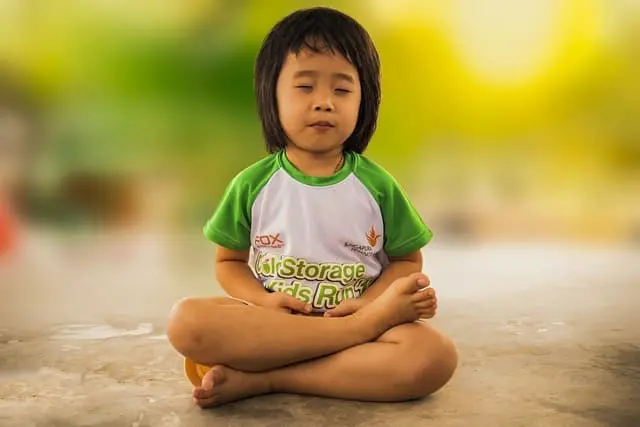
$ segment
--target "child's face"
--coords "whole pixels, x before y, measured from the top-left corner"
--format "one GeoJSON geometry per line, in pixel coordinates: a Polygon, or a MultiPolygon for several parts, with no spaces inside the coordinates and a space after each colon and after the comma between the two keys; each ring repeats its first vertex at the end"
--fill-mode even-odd
{"type": "Polygon", "coordinates": [[[341,55],[328,53],[317,53],[307,50],[301,50],[298,55],[291,53],[285,60],[277,84],[277,98],[280,120],[285,132],[296,147],[306,151],[321,153],[338,150],[353,132],[357,121],[361,98],[361,91],[358,73],[355,67],[341,55]]]}

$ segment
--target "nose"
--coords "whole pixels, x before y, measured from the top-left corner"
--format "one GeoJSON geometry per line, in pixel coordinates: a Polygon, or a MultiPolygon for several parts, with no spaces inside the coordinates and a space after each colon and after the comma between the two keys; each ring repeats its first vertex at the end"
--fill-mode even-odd
{"type": "Polygon", "coordinates": [[[334,108],[333,107],[330,103],[319,103],[314,106],[314,111],[322,111],[329,112],[333,111],[334,108]]]}
{"type": "Polygon", "coordinates": [[[319,111],[330,112],[334,110],[334,105],[330,95],[323,91],[318,91],[315,100],[314,98],[313,109],[315,111],[319,111]]]}

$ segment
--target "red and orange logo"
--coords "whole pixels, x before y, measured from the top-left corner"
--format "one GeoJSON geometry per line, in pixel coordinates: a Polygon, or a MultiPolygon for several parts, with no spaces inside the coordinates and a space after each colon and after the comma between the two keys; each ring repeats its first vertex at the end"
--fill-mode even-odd
{"type": "Polygon", "coordinates": [[[381,237],[381,235],[376,232],[375,228],[372,225],[371,227],[366,235],[367,240],[369,244],[372,248],[375,247],[379,237],[381,237]]]}
{"type": "Polygon", "coordinates": [[[284,242],[280,239],[279,234],[281,233],[278,233],[274,235],[267,234],[263,235],[257,235],[254,240],[254,246],[257,248],[267,247],[274,248],[281,248],[284,246],[284,242]]]}

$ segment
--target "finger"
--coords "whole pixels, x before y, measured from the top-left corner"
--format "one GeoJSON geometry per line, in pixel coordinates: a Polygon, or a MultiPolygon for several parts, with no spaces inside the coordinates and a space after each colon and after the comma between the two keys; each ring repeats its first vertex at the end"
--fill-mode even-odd
{"type": "Polygon", "coordinates": [[[346,306],[339,306],[325,313],[326,318],[327,317],[343,317],[353,313],[355,311],[353,308],[346,306]]]}
{"type": "Polygon", "coordinates": [[[324,315],[326,317],[340,317],[343,310],[342,309],[342,305],[338,305],[338,306],[325,312],[324,315]]]}
{"type": "Polygon", "coordinates": [[[285,294],[286,298],[283,301],[286,307],[295,311],[300,312],[308,313],[312,311],[312,308],[310,304],[308,304],[289,295],[285,294]]]}
{"type": "Polygon", "coordinates": [[[336,309],[332,309],[330,310],[329,310],[324,313],[324,317],[339,317],[339,311],[336,309]]]}

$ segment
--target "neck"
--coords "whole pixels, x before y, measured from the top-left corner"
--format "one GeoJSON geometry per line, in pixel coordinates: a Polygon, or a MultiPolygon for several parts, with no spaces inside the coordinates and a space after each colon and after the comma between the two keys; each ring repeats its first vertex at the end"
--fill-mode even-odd
{"type": "Polygon", "coordinates": [[[323,177],[330,176],[336,173],[342,165],[343,157],[342,146],[334,150],[322,153],[316,153],[303,150],[289,145],[286,149],[286,155],[290,162],[299,170],[306,175],[310,176],[323,177]]]}

